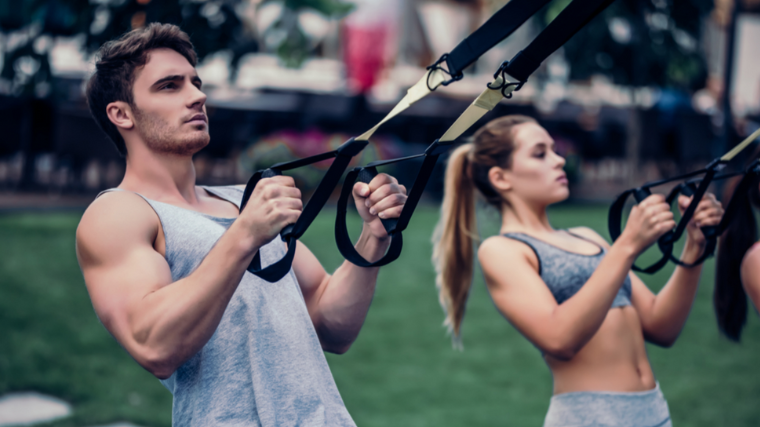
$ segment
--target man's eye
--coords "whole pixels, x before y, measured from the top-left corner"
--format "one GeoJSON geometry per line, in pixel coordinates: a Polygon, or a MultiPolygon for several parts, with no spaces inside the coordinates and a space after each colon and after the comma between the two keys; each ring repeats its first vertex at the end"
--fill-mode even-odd
{"type": "Polygon", "coordinates": [[[162,87],[162,91],[164,89],[172,89],[176,88],[176,84],[174,83],[168,83],[162,87]]]}

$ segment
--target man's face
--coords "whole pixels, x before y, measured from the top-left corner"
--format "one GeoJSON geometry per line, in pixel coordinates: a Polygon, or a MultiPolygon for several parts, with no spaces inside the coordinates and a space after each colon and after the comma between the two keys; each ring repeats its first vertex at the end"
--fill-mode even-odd
{"type": "Polygon", "coordinates": [[[132,108],[134,113],[135,128],[148,147],[153,151],[161,153],[188,156],[197,152],[209,143],[208,123],[205,106],[206,96],[201,90],[201,81],[198,77],[195,68],[179,53],[173,50],[161,48],[150,51],[145,66],[136,70],[133,91],[134,104],[132,108]]]}

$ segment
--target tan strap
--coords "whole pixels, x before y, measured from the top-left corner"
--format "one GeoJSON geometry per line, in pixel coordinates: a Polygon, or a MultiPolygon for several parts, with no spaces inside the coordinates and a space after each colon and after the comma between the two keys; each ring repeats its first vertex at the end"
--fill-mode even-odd
{"type": "Polygon", "coordinates": [[[408,89],[407,93],[398,103],[378,124],[355,139],[363,141],[367,141],[380,126],[405,110],[413,104],[431,93],[431,88],[435,91],[445,80],[445,73],[437,68],[430,70],[414,85],[408,89]]]}
{"type": "Polygon", "coordinates": [[[721,157],[720,160],[723,161],[729,161],[731,160],[753,142],[760,134],[760,128],[754,132],[750,135],[743,141],[721,157]]]}
{"type": "Polygon", "coordinates": [[[492,110],[504,97],[509,95],[517,86],[518,80],[504,73],[507,82],[500,76],[495,79],[473,102],[457,119],[439,140],[441,142],[448,142],[456,140],[468,129],[484,116],[488,112],[492,110]],[[501,91],[504,84],[509,85],[501,91]],[[497,89],[490,89],[494,87],[497,89]]]}

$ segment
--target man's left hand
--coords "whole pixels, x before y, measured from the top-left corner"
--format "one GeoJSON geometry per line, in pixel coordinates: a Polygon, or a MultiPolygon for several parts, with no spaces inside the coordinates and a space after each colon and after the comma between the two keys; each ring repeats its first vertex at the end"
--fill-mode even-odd
{"type": "Polygon", "coordinates": [[[387,233],[381,222],[381,219],[398,218],[407,199],[406,188],[392,176],[382,173],[374,177],[369,184],[358,182],[354,184],[353,195],[358,212],[372,236],[382,240],[388,237],[387,233]]]}

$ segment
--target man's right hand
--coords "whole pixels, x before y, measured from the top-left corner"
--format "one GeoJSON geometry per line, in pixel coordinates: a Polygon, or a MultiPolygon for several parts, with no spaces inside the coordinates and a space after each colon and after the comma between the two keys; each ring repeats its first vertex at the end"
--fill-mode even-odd
{"type": "Polygon", "coordinates": [[[627,242],[632,245],[633,250],[637,254],[642,252],[655,242],[660,237],[675,227],[674,216],[665,200],[665,196],[658,194],[652,194],[632,209],[624,230],[621,236],[623,242],[627,242]]]}
{"type": "Polygon", "coordinates": [[[257,248],[266,244],[276,237],[284,227],[297,221],[302,211],[303,205],[300,191],[296,186],[292,177],[282,175],[261,179],[257,184],[239,218],[243,223],[252,240],[252,246],[257,248]]]}

